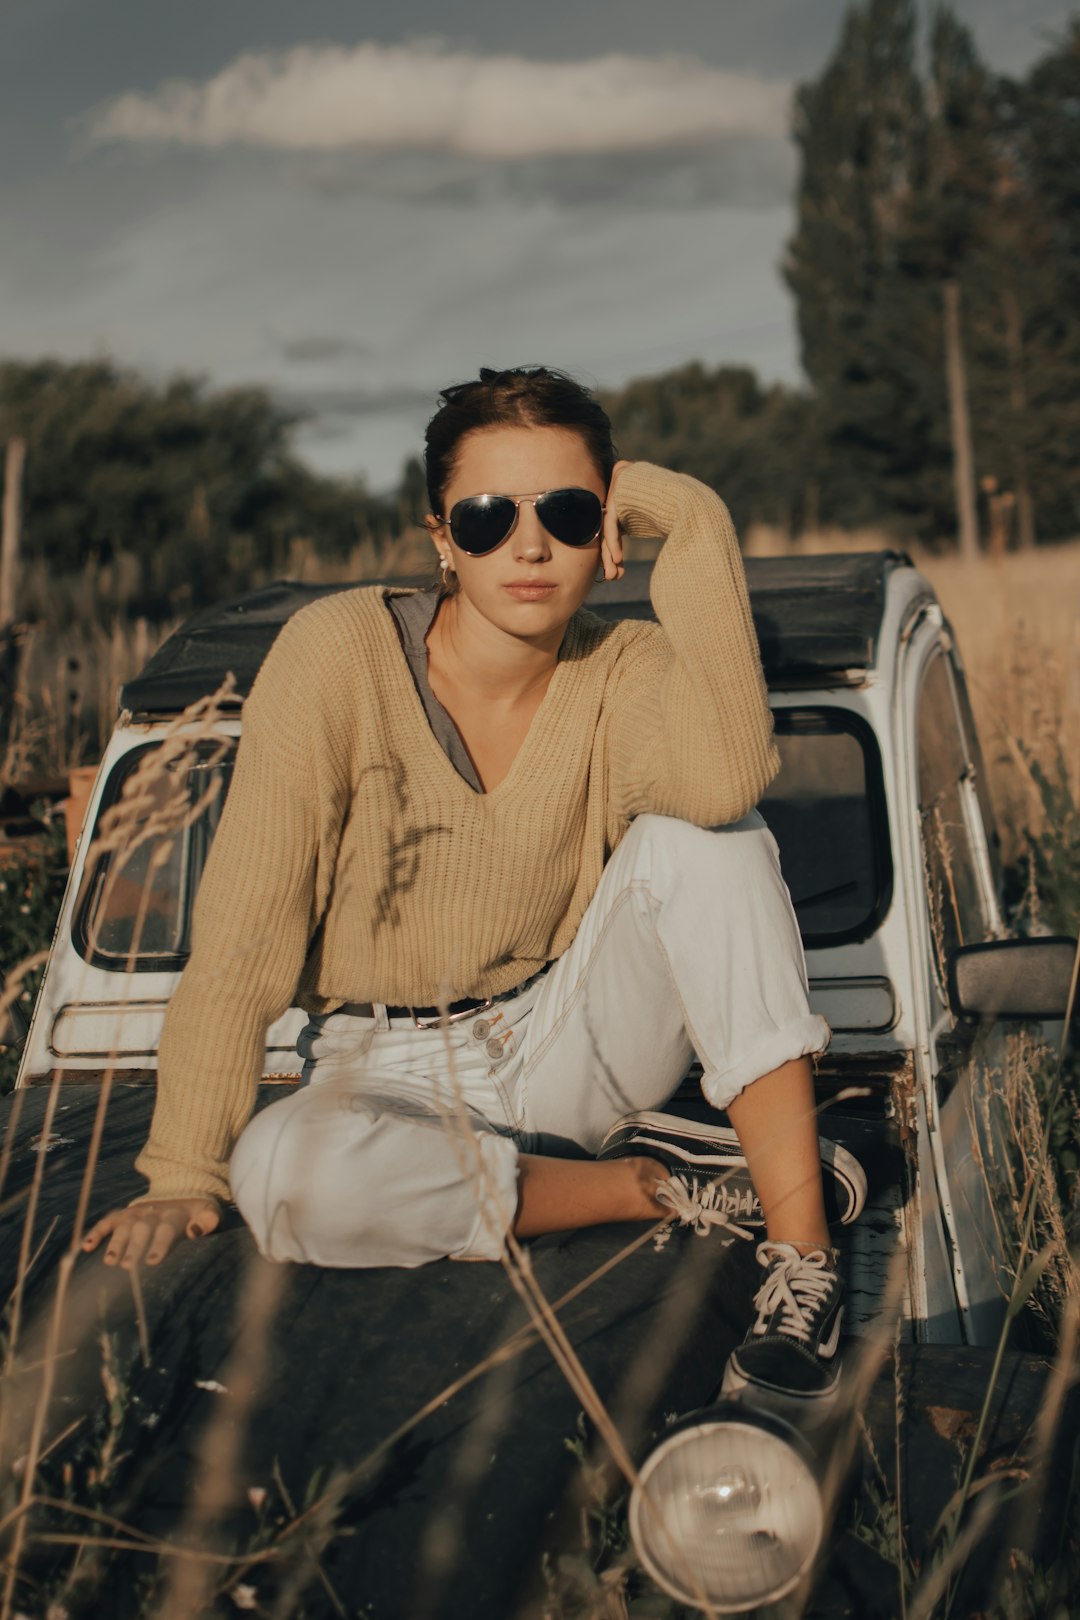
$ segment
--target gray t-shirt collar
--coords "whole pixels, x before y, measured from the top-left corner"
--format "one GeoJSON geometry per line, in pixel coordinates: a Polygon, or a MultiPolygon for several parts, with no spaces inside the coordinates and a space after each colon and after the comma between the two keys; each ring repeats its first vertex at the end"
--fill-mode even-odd
{"type": "Polygon", "coordinates": [[[452,719],[433,693],[429,681],[426,637],[431,628],[443,593],[438,584],[411,593],[387,596],[386,603],[397,625],[404,653],[431,730],[459,775],[479,794],[485,791],[452,719]]]}

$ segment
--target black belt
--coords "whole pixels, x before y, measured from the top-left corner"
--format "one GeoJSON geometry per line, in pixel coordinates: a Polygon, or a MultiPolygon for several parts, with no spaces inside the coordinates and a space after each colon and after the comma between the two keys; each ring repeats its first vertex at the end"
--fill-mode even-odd
{"type": "MultiPolygon", "coordinates": [[[[387,1005],[385,1011],[388,1018],[409,1019],[419,1027],[430,1027],[439,1025],[444,1019],[449,1022],[456,1022],[479,1010],[485,1010],[493,1005],[495,1001],[517,993],[516,989],[500,997],[483,999],[465,998],[452,1002],[441,1008],[437,1006],[414,1007],[387,1005]]],[[[347,1002],[338,1010],[358,1017],[371,1018],[376,1017],[376,1007],[371,1003],[347,1002]]]]}
{"type": "MultiPolygon", "coordinates": [[[[464,998],[454,1001],[443,1007],[436,1006],[416,1007],[386,1005],[385,1012],[388,1018],[409,1019],[418,1027],[436,1027],[444,1021],[456,1022],[478,1011],[484,1011],[501,1001],[517,995],[536,979],[542,976],[552,964],[548,963],[522,983],[495,996],[482,999],[464,998]]],[[[346,1002],[338,1010],[351,1015],[372,1019],[376,1017],[376,1007],[373,1003],[346,1002]]]]}

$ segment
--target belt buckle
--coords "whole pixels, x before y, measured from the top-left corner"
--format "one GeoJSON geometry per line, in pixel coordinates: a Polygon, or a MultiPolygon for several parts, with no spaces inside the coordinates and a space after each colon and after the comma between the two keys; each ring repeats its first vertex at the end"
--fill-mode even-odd
{"type": "Polygon", "coordinates": [[[488,997],[483,1002],[474,1007],[455,1013],[449,1013],[430,1019],[421,1019],[410,1009],[414,1026],[420,1029],[440,1028],[444,1022],[451,1024],[480,1015],[489,1009],[494,1003],[494,998],[488,997]]]}

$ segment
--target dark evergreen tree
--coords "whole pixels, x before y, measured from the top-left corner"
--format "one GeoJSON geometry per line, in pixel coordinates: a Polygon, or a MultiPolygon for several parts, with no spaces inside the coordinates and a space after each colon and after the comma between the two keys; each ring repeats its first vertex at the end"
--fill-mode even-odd
{"type": "Polygon", "coordinates": [[[1080,224],[1080,22],[1019,84],[998,79],[981,63],[971,33],[942,5],[930,18],[925,82],[919,73],[914,6],[907,0],[869,0],[848,13],[836,51],[820,78],[797,93],[795,135],[802,155],[797,225],[785,266],[797,302],[803,361],[819,404],[824,449],[823,516],[848,524],[878,521],[930,537],[956,532],[954,457],[945,369],[945,288],[959,313],[959,358],[963,360],[976,470],[984,491],[1011,502],[1021,539],[1075,532],[1080,523],[1080,224]]]}
{"type": "Polygon", "coordinates": [[[796,229],[785,262],[785,276],[796,298],[803,365],[816,393],[824,452],[822,518],[853,525],[891,519],[901,528],[921,527],[928,506],[939,507],[948,489],[947,438],[935,430],[943,415],[939,325],[908,276],[911,198],[923,188],[926,164],[926,109],[916,61],[916,9],[911,0],[871,0],[847,13],[838,46],[820,78],[797,92],[794,134],[801,156],[796,229]]]}
{"type": "Polygon", "coordinates": [[[1013,288],[1017,310],[1010,346],[1022,384],[1014,424],[1026,448],[1040,536],[1080,533],[1080,16],[1020,84],[1005,87],[1014,114],[1011,153],[1016,178],[1010,199],[1014,221],[1002,283],[1013,288]]]}

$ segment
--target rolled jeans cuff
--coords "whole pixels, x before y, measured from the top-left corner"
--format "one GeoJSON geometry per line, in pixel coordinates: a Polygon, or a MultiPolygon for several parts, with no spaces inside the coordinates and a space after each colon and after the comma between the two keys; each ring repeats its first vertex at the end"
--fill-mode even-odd
{"type": "Polygon", "coordinates": [[[702,1073],[701,1087],[706,1099],[718,1109],[725,1109],[750,1084],[789,1061],[802,1056],[823,1052],[831,1041],[831,1028],[821,1015],[807,1014],[771,1031],[722,1071],[702,1073]]]}
{"type": "Polygon", "coordinates": [[[477,1215],[467,1243],[452,1253],[452,1258],[462,1260],[502,1260],[505,1238],[516,1217],[518,1201],[518,1149],[509,1138],[498,1134],[478,1133],[474,1138],[481,1162],[475,1180],[477,1215]]]}

